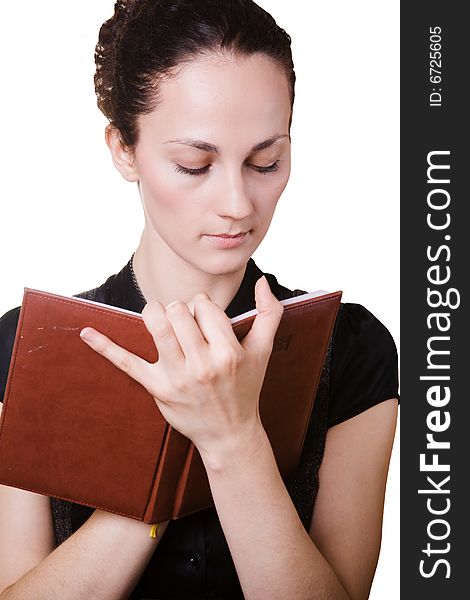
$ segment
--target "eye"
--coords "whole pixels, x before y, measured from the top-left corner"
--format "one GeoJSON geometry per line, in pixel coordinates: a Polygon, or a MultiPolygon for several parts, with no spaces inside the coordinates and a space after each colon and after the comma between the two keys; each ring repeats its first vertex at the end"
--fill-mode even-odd
{"type": "MultiPolygon", "coordinates": [[[[209,165],[196,169],[187,168],[177,163],[175,165],[175,170],[180,173],[192,176],[199,176],[207,173],[211,165],[209,165]]],[[[258,173],[265,174],[277,171],[279,167],[280,160],[278,159],[272,164],[268,166],[264,167],[265,166],[249,165],[249,166],[258,173]]]]}
{"type": "Polygon", "coordinates": [[[279,165],[280,161],[278,158],[273,164],[266,167],[253,165],[250,165],[253,169],[260,173],[264,174],[276,171],[279,169],[279,165]]]}
{"type": "Polygon", "coordinates": [[[202,175],[208,172],[210,165],[207,165],[201,168],[196,169],[192,169],[184,167],[178,164],[176,164],[175,169],[178,173],[180,173],[193,176],[197,176],[202,175]]]}

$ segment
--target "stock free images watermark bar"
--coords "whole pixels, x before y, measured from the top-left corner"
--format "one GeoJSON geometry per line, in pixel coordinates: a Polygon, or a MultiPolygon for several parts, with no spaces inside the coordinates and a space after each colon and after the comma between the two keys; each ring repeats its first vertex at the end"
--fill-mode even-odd
{"type": "Polygon", "coordinates": [[[427,270],[427,282],[434,287],[427,286],[427,306],[430,310],[426,317],[427,328],[438,335],[430,335],[427,340],[427,374],[421,375],[419,379],[430,384],[426,392],[426,400],[431,410],[426,414],[426,452],[420,454],[419,465],[421,473],[426,474],[426,486],[417,493],[426,496],[426,508],[430,516],[426,529],[428,538],[422,551],[428,558],[420,560],[419,571],[422,577],[427,578],[433,577],[439,569],[443,569],[445,578],[450,578],[451,566],[448,556],[451,546],[449,539],[451,528],[448,514],[451,509],[450,471],[451,467],[449,457],[450,441],[445,435],[450,426],[451,420],[450,410],[442,410],[449,405],[451,397],[450,359],[445,363],[439,362],[439,357],[443,355],[450,357],[451,335],[441,335],[450,332],[452,322],[450,310],[458,308],[460,304],[460,294],[457,288],[448,287],[452,276],[450,267],[451,249],[449,243],[452,237],[446,232],[451,222],[451,214],[449,208],[451,203],[450,186],[450,150],[438,150],[427,153],[427,183],[432,187],[427,195],[427,205],[430,210],[427,215],[427,226],[439,235],[439,246],[427,245],[427,259],[431,264],[427,270]],[[447,162],[434,162],[442,156],[447,162]]]}

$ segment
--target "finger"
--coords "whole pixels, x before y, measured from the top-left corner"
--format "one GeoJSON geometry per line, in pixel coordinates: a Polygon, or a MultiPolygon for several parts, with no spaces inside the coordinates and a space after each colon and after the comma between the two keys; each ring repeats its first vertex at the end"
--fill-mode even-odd
{"type": "Polygon", "coordinates": [[[256,352],[267,352],[269,357],[272,350],[274,338],[284,311],[284,307],[272,293],[269,284],[264,276],[255,283],[255,294],[256,308],[258,313],[249,332],[242,341],[241,345],[244,349],[256,352]]]}
{"type": "Polygon", "coordinates": [[[187,360],[192,357],[206,352],[208,345],[199,327],[185,302],[179,301],[175,301],[166,306],[165,314],[172,326],[184,355],[187,360]]]}
{"type": "Polygon", "coordinates": [[[158,361],[162,364],[175,366],[184,360],[184,354],[171,323],[166,317],[165,310],[160,302],[156,301],[152,301],[146,304],[142,312],[142,316],[145,324],[153,339],[158,352],[158,361]]]}
{"type": "Polygon", "coordinates": [[[115,343],[102,333],[90,327],[86,327],[80,331],[80,338],[84,341],[94,350],[108,360],[118,368],[146,387],[146,376],[149,363],[140,357],[128,351],[115,343]]]}
{"type": "Polygon", "coordinates": [[[237,338],[233,330],[230,320],[220,306],[214,303],[206,294],[202,293],[195,296],[194,311],[194,316],[200,330],[212,349],[217,349],[224,345],[229,345],[233,348],[239,348],[240,346],[237,338]]]}

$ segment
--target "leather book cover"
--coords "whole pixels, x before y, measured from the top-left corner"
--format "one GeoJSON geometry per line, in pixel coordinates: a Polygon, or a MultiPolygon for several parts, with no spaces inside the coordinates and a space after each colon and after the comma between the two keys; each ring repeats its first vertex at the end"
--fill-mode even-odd
{"type": "MultiPolygon", "coordinates": [[[[190,440],[171,427],[163,417],[153,398],[144,387],[85,344],[78,335],[85,326],[93,326],[121,346],[150,362],[158,361],[158,352],[140,314],[94,301],[25,288],[7,381],[0,424],[0,483],[63,499],[153,523],[180,517],[212,505],[210,490],[200,455],[190,440]]],[[[341,298],[341,292],[306,294],[282,301],[285,308],[275,339],[260,397],[260,413],[282,475],[291,472],[298,463],[327,346],[341,298]]],[[[250,329],[257,310],[252,310],[230,320],[240,341],[250,329]]]]}

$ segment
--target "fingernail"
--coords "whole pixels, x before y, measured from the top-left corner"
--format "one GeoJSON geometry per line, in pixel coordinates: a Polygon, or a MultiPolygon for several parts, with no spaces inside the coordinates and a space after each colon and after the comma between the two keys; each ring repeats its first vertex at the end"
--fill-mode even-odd
{"type": "Polygon", "coordinates": [[[95,336],[92,330],[88,328],[86,328],[82,330],[81,329],[80,336],[84,341],[89,342],[93,342],[95,338],[95,336]]]}

